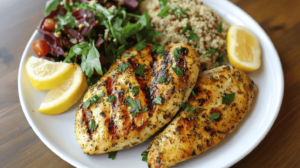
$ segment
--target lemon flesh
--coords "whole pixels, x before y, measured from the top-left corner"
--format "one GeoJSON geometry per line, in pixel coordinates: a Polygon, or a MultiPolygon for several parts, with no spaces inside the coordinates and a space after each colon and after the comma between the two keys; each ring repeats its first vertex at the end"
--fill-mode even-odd
{"type": "Polygon", "coordinates": [[[28,59],[28,60],[26,64],[26,71],[30,81],[34,88],[38,90],[48,90],[57,86],[64,82],[67,79],[72,75],[76,68],[75,64],[70,64],[62,62],[54,62],[44,59],[39,58],[32,56],[28,59]]]}
{"type": "Polygon", "coordinates": [[[52,115],[57,114],[63,113],[64,112],[77,102],[79,99],[84,93],[87,87],[86,79],[85,75],[81,71],[80,67],[76,64],[76,69],[71,77],[70,77],[61,84],[60,85],[53,88],[48,92],[45,98],[45,101],[43,102],[38,110],[39,112],[52,115]]]}
{"type": "Polygon", "coordinates": [[[234,25],[229,29],[227,38],[228,55],[230,61],[232,65],[238,68],[247,72],[250,72],[256,70],[260,67],[261,63],[261,50],[259,41],[256,35],[250,30],[242,26],[238,25],[234,25]]]}

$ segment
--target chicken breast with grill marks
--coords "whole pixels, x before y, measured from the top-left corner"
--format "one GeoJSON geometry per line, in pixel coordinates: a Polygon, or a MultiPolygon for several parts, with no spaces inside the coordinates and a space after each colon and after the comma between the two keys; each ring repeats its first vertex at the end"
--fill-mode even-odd
{"type": "Polygon", "coordinates": [[[223,66],[201,73],[199,77],[194,89],[195,95],[191,95],[188,101],[188,107],[181,111],[162,133],[155,137],[148,149],[148,164],[150,168],[160,168],[171,167],[178,163],[192,158],[200,154],[213,147],[226,137],[230,133],[234,130],[243,117],[246,112],[248,112],[252,104],[254,97],[258,91],[253,81],[242,71],[232,67],[223,66]],[[193,107],[195,108],[193,112],[193,107]]]}
{"type": "Polygon", "coordinates": [[[132,147],[145,141],[152,135],[169,122],[173,118],[180,108],[181,104],[186,101],[196,83],[200,67],[200,58],[190,46],[183,44],[177,44],[165,46],[165,52],[163,56],[155,55],[152,51],[152,45],[149,45],[141,51],[137,51],[133,48],[127,51],[112,65],[107,73],[94,85],[89,88],[76,114],[75,128],[75,132],[78,143],[85,153],[90,154],[100,154],[132,147]],[[88,108],[83,105],[87,100],[92,100],[95,95],[99,96],[97,101],[90,104],[88,108]],[[104,97],[99,98],[104,93],[104,97]]]}

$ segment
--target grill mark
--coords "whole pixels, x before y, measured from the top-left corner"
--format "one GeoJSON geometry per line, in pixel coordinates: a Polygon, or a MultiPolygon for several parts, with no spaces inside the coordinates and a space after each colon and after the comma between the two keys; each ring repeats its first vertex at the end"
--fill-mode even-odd
{"type": "Polygon", "coordinates": [[[90,128],[89,123],[92,118],[92,112],[87,109],[84,108],[83,104],[81,104],[80,109],[82,109],[82,117],[81,121],[85,123],[83,124],[85,125],[87,129],[87,133],[89,134],[90,139],[92,139],[94,131],[91,131],[90,128]]]}

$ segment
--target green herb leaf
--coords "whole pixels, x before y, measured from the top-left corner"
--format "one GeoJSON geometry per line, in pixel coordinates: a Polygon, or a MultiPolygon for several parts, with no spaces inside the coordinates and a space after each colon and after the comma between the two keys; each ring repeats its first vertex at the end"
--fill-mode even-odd
{"type": "Polygon", "coordinates": [[[219,66],[223,65],[224,61],[223,53],[222,55],[221,53],[218,57],[218,60],[219,66]]]}
{"type": "Polygon", "coordinates": [[[92,45],[92,46],[88,53],[86,57],[83,55],[82,54],[82,59],[81,68],[84,73],[89,77],[91,77],[93,74],[95,69],[98,74],[103,75],[102,67],[100,61],[100,55],[93,42],[92,45]]]}
{"type": "Polygon", "coordinates": [[[144,108],[144,109],[139,112],[140,111],[136,111],[130,115],[133,117],[136,117],[137,113],[143,113],[147,111],[148,109],[149,108],[144,108]]]}
{"type": "Polygon", "coordinates": [[[132,53],[125,53],[123,57],[123,58],[130,57],[134,56],[134,54],[132,53]]]}
{"type": "Polygon", "coordinates": [[[157,104],[161,104],[162,106],[162,99],[159,95],[159,97],[157,97],[152,101],[157,104]]]}
{"type": "Polygon", "coordinates": [[[188,31],[189,30],[191,30],[191,27],[188,25],[187,25],[182,29],[182,33],[184,33],[188,31]]]}
{"type": "Polygon", "coordinates": [[[215,48],[214,48],[208,51],[208,52],[204,54],[204,56],[210,54],[217,52],[219,49],[219,47],[215,48]]]}
{"type": "Polygon", "coordinates": [[[105,96],[105,94],[103,90],[99,96],[98,95],[94,95],[91,99],[84,102],[83,105],[85,108],[85,109],[89,109],[87,108],[91,105],[89,104],[97,103],[95,102],[101,99],[101,97],[105,96]]]}
{"type": "Polygon", "coordinates": [[[185,108],[189,106],[189,103],[187,102],[182,102],[181,108],[184,110],[185,108]]]}
{"type": "Polygon", "coordinates": [[[184,9],[187,11],[192,11],[188,8],[184,9]]]}
{"type": "Polygon", "coordinates": [[[98,76],[93,76],[89,78],[88,77],[86,81],[89,87],[90,86],[91,86],[95,84],[96,82],[97,84],[97,81],[102,77],[98,76]]]}
{"type": "Polygon", "coordinates": [[[158,135],[162,132],[163,132],[163,131],[165,127],[162,128],[149,138],[147,141],[151,141],[158,135]]]}
{"type": "Polygon", "coordinates": [[[188,15],[184,12],[183,12],[182,8],[178,6],[178,8],[174,7],[171,8],[174,13],[175,11],[175,14],[179,14],[180,15],[184,18],[188,17],[186,16],[188,15]]]}
{"type": "Polygon", "coordinates": [[[130,92],[129,91],[129,88],[127,88],[125,92],[126,93],[130,92]]]}
{"type": "Polygon", "coordinates": [[[173,70],[178,76],[183,77],[183,71],[181,67],[172,67],[173,70]]]}
{"type": "Polygon", "coordinates": [[[157,37],[165,35],[161,32],[155,32],[154,38],[157,37]]]}
{"type": "Polygon", "coordinates": [[[108,157],[113,160],[114,160],[118,152],[119,151],[115,151],[113,152],[108,152],[108,157]]]}
{"type": "Polygon", "coordinates": [[[73,10],[70,4],[66,2],[68,1],[64,0],[63,0],[65,9],[69,12],[73,12],[73,10]]]}
{"type": "Polygon", "coordinates": [[[173,57],[177,59],[181,58],[180,57],[179,51],[181,50],[181,47],[178,47],[174,49],[173,52],[173,57]]]}
{"type": "Polygon", "coordinates": [[[135,110],[138,111],[141,109],[140,105],[140,101],[135,99],[131,99],[128,95],[127,100],[128,107],[129,106],[137,109],[135,110]]]}
{"type": "Polygon", "coordinates": [[[139,19],[136,23],[141,25],[147,28],[150,28],[151,26],[151,21],[149,16],[147,12],[144,12],[144,13],[139,19]]]}
{"type": "Polygon", "coordinates": [[[196,94],[193,89],[192,94],[194,96],[196,96],[196,94]]]}
{"type": "Polygon", "coordinates": [[[59,15],[57,16],[58,22],[55,27],[55,32],[57,32],[61,30],[64,30],[64,27],[63,26],[65,25],[69,27],[71,29],[75,27],[76,25],[75,18],[71,15],[73,14],[69,12],[64,16],[59,15]]]}
{"type": "Polygon", "coordinates": [[[46,2],[46,7],[45,8],[44,15],[47,15],[48,14],[53,10],[57,8],[57,4],[58,6],[60,4],[59,0],[50,0],[46,2]]]}
{"type": "Polygon", "coordinates": [[[189,40],[190,40],[194,41],[199,39],[199,36],[198,38],[197,34],[194,33],[194,30],[190,30],[188,33],[190,36],[185,37],[189,40]]]}
{"type": "Polygon", "coordinates": [[[187,117],[192,114],[195,109],[195,107],[190,107],[187,109],[184,110],[190,111],[187,116],[187,117]]]}
{"type": "Polygon", "coordinates": [[[226,104],[232,102],[234,100],[235,94],[236,93],[233,93],[229,94],[225,94],[225,95],[222,100],[222,104],[226,104]]]}
{"type": "Polygon", "coordinates": [[[156,52],[159,56],[163,56],[165,52],[164,50],[164,46],[158,46],[156,52]]]}
{"type": "Polygon", "coordinates": [[[139,90],[138,86],[134,86],[132,89],[132,91],[131,91],[135,97],[139,92],[139,90]]]}
{"type": "Polygon", "coordinates": [[[168,6],[164,7],[162,10],[161,8],[161,12],[157,15],[163,18],[166,18],[164,17],[168,16],[168,11],[169,13],[170,8],[171,7],[168,6]]]}
{"type": "Polygon", "coordinates": [[[106,102],[108,102],[113,103],[115,100],[115,96],[108,96],[106,102]]]}
{"type": "Polygon", "coordinates": [[[144,64],[140,65],[134,72],[136,74],[140,76],[143,76],[143,73],[146,65],[144,64]]]}
{"type": "Polygon", "coordinates": [[[219,25],[218,23],[217,30],[218,31],[216,32],[221,33],[223,29],[222,26],[222,21],[219,25]]]}
{"type": "Polygon", "coordinates": [[[218,117],[220,117],[218,113],[214,113],[210,115],[209,114],[209,118],[213,119],[211,120],[216,120],[220,118],[218,117]]]}
{"type": "Polygon", "coordinates": [[[147,161],[148,152],[147,151],[143,151],[141,155],[142,157],[142,161],[147,162],[147,161]]]}
{"type": "Polygon", "coordinates": [[[123,72],[128,68],[129,64],[125,63],[123,63],[117,67],[117,69],[123,72]]]}
{"type": "Polygon", "coordinates": [[[142,41],[138,43],[134,46],[138,52],[139,51],[140,51],[146,47],[145,43],[146,42],[142,41]]]}
{"type": "Polygon", "coordinates": [[[83,105],[85,109],[88,109],[89,105],[90,107],[91,102],[88,100],[84,102],[83,105]]]}
{"type": "Polygon", "coordinates": [[[89,125],[90,132],[91,131],[95,131],[97,129],[98,125],[99,124],[95,124],[95,122],[94,119],[90,120],[89,125]]]}
{"type": "Polygon", "coordinates": [[[166,77],[160,77],[155,81],[161,83],[166,83],[167,81],[166,77]]]}
{"type": "Polygon", "coordinates": [[[187,116],[187,117],[191,114],[192,114],[195,109],[195,107],[190,107],[188,102],[183,102],[181,107],[183,110],[190,111],[187,116]]]}

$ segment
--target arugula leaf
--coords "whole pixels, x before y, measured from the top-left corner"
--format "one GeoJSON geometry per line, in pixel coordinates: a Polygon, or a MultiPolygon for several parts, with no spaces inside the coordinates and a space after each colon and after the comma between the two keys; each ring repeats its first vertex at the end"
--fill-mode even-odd
{"type": "Polygon", "coordinates": [[[222,100],[222,104],[226,104],[232,102],[234,100],[235,94],[236,93],[233,93],[229,94],[225,94],[225,95],[222,100]]]}
{"type": "Polygon", "coordinates": [[[167,82],[167,81],[166,77],[160,77],[155,81],[158,82],[163,83],[167,82]]]}
{"type": "Polygon", "coordinates": [[[138,43],[134,46],[138,52],[139,51],[140,51],[146,47],[145,42],[144,40],[138,43]]]}
{"type": "Polygon", "coordinates": [[[127,26],[123,27],[122,31],[122,35],[126,40],[129,36],[130,37],[134,35],[137,34],[141,26],[140,24],[128,24],[130,25],[125,25],[127,26]]]}
{"type": "Polygon", "coordinates": [[[142,161],[147,162],[147,158],[148,154],[147,149],[145,152],[144,150],[141,154],[142,158],[142,161]]]}
{"type": "Polygon", "coordinates": [[[181,49],[181,47],[178,47],[174,49],[173,52],[173,57],[177,59],[180,59],[180,55],[179,52],[181,49]]]}
{"type": "Polygon", "coordinates": [[[190,36],[185,37],[189,40],[190,40],[194,41],[199,39],[199,36],[198,38],[197,34],[194,33],[194,30],[190,30],[188,33],[190,36]]]}
{"type": "Polygon", "coordinates": [[[219,66],[223,65],[224,61],[223,53],[222,55],[221,53],[218,57],[218,60],[219,66]]]}
{"type": "Polygon", "coordinates": [[[141,25],[147,28],[150,28],[151,26],[151,21],[149,16],[147,12],[144,12],[144,13],[139,19],[136,23],[141,25]]]}
{"type": "Polygon", "coordinates": [[[140,76],[143,76],[143,73],[146,65],[144,64],[140,65],[134,72],[136,74],[140,76]]]}
{"type": "Polygon", "coordinates": [[[158,46],[156,50],[156,52],[159,56],[163,56],[165,52],[164,50],[164,46],[158,46]]]}
{"type": "Polygon", "coordinates": [[[63,0],[65,9],[69,12],[73,12],[73,10],[70,4],[66,2],[68,1],[64,0],[63,0]]]}
{"type": "Polygon", "coordinates": [[[195,96],[196,96],[196,92],[195,94],[194,90],[192,90],[192,95],[195,96]]]}
{"type": "Polygon", "coordinates": [[[221,33],[223,29],[222,26],[222,21],[219,25],[218,23],[217,30],[218,31],[216,32],[221,33]]]}
{"type": "Polygon", "coordinates": [[[215,48],[214,48],[208,51],[208,52],[204,54],[204,56],[210,54],[217,52],[219,49],[219,47],[215,48]]]}
{"type": "Polygon", "coordinates": [[[125,63],[123,63],[117,67],[117,69],[123,72],[128,68],[129,64],[125,63]]]}
{"type": "Polygon", "coordinates": [[[162,10],[161,8],[161,12],[157,15],[159,16],[163,18],[164,18],[169,15],[168,14],[168,13],[171,8],[168,6],[164,7],[162,10]]]}
{"type": "Polygon", "coordinates": [[[162,106],[162,99],[159,95],[159,97],[157,97],[152,101],[157,104],[161,104],[162,106]]]}
{"type": "Polygon", "coordinates": [[[95,122],[94,119],[90,120],[89,125],[90,132],[91,131],[95,131],[97,129],[98,125],[99,124],[95,124],[95,122]]]}
{"type": "Polygon", "coordinates": [[[154,38],[157,37],[165,35],[161,32],[155,32],[154,38]]]}
{"type": "MultiPolygon", "coordinates": [[[[77,9],[81,9],[85,11],[89,10],[90,11],[96,11],[96,8],[93,6],[88,5],[90,4],[83,3],[79,3],[79,5],[77,5],[77,9]]],[[[78,1],[77,2],[78,4],[78,1]]]]}
{"type": "Polygon", "coordinates": [[[113,103],[115,100],[115,96],[108,96],[106,102],[108,102],[113,103]]]}
{"type": "Polygon", "coordinates": [[[47,15],[48,14],[53,10],[57,8],[58,7],[56,6],[60,4],[59,0],[48,0],[46,3],[45,12],[44,10],[44,15],[47,15]]]}
{"type": "Polygon", "coordinates": [[[138,86],[134,86],[132,89],[132,91],[131,91],[135,97],[139,92],[139,90],[138,86]]]}
{"type": "Polygon", "coordinates": [[[85,55],[85,57],[90,49],[90,47],[89,43],[85,42],[83,42],[78,44],[77,44],[73,46],[70,48],[68,56],[64,59],[64,62],[71,63],[74,61],[71,61],[71,57],[72,58],[77,55],[85,55]]]}
{"type": "Polygon", "coordinates": [[[130,92],[129,91],[129,88],[127,88],[125,92],[126,93],[130,92]]]}
{"type": "Polygon", "coordinates": [[[113,152],[108,152],[108,157],[113,160],[114,160],[118,152],[119,151],[115,151],[113,152]]]}
{"type": "Polygon", "coordinates": [[[134,54],[132,53],[125,53],[123,57],[123,58],[130,57],[134,56],[134,54]]]}
{"type": "Polygon", "coordinates": [[[82,59],[81,68],[84,73],[89,77],[93,76],[94,70],[95,69],[98,74],[103,75],[102,67],[100,61],[100,55],[93,42],[92,45],[92,46],[88,53],[86,57],[83,55],[82,54],[82,59]]]}
{"type": "Polygon", "coordinates": [[[69,27],[71,29],[75,27],[76,25],[75,18],[71,15],[73,14],[69,12],[64,16],[58,15],[57,17],[58,21],[56,25],[55,26],[55,32],[57,32],[61,30],[64,30],[64,27],[63,26],[65,25],[69,27]]]}
{"type": "Polygon", "coordinates": [[[184,33],[188,31],[189,30],[191,30],[191,27],[188,25],[187,25],[182,29],[182,33],[184,33]]]}
{"type": "Polygon", "coordinates": [[[211,120],[215,120],[219,119],[220,115],[218,113],[214,113],[210,115],[209,114],[209,118],[213,119],[211,120]]]}
{"type": "Polygon", "coordinates": [[[172,67],[172,69],[178,76],[183,77],[183,71],[181,67],[172,67]]]}

